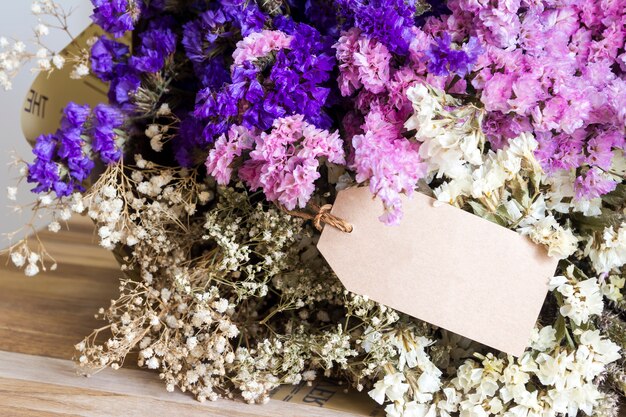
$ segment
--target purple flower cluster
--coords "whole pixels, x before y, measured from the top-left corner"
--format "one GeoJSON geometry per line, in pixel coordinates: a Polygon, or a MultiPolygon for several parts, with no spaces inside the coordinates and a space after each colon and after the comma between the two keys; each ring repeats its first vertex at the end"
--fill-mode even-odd
{"type": "Polygon", "coordinates": [[[369,37],[383,43],[391,52],[401,55],[407,55],[413,35],[412,29],[415,25],[414,18],[416,6],[414,1],[396,0],[337,0],[336,2],[345,21],[344,28],[356,27],[362,31],[369,37]]]}
{"type": "Polygon", "coordinates": [[[142,0],[92,0],[93,8],[93,14],[91,17],[93,21],[115,37],[121,37],[126,32],[134,29],[135,24],[140,16],[141,8],[140,10],[142,0]]]}
{"type": "Polygon", "coordinates": [[[451,74],[455,74],[461,77],[465,77],[471,70],[479,56],[483,51],[478,39],[474,37],[470,37],[469,41],[459,49],[452,47],[451,38],[449,32],[444,32],[442,36],[436,39],[432,45],[425,53],[428,60],[428,70],[432,75],[439,76],[447,76],[451,74]]]}
{"type": "MultiPolygon", "coordinates": [[[[626,13],[618,0],[580,0],[557,3],[547,0],[517,0],[497,1],[451,0],[437,3],[430,14],[418,17],[422,4],[412,0],[289,0],[285,2],[242,0],[190,1],[184,10],[165,10],[163,0],[146,2],[138,0],[95,0],[94,20],[116,35],[133,28],[139,15],[132,55],[126,46],[103,37],[92,48],[92,70],[110,85],[110,101],[126,111],[133,111],[133,97],[146,73],[162,72],[171,75],[172,96],[176,118],[181,121],[170,145],[179,165],[195,166],[206,160],[208,151],[224,160],[210,159],[209,170],[223,182],[229,181],[231,161],[244,158],[238,175],[253,188],[262,188],[269,199],[293,206],[307,199],[317,166],[311,161],[300,164],[289,158],[260,159],[261,140],[281,141],[271,135],[279,131],[277,121],[291,126],[298,117],[305,125],[327,132],[341,125],[346,145],[348,168],[385,203],[385,222],[398,223],[400,216],[400,194],[410,194],[425,171],[419,156],[419,143],[412,142],[404,124],[413,110],[406,90],[423,82],[460,97],[470,96],[486,110],[482,126],[492,148],[498,149],[522,133],[532,133],[539,143],[536,155],[548,175],[563,170],[576,171],[576,198],[594,198],[614,189],[616,182],[604,173],[612,169],[614,151],[626,150],[624,127],[626,123],[626,51],[626,13]],[[295,181],[296,168],[300,176],[299,192],[288,192],[284,181],[295,181]],[[260,166],[286,174],[278,180],[259,170],[260,166]],[[163,70],[168,60],[176,60],[176,71],[163,70]]],[[[115,148],[103,146],[113,134],[107,130],[94,139],[94,150],[110,160],[116,159],[115,148]]],[[[117,116],[94,110],[93,119],[112,120],[117,116]]],[[[301,142],[285,147],[299,153],[301,142]]]]}
{"type": "Polygon", "coordinates": [[[232,52],[232,46],[240,39],[252,33],[262,30],[268,18],[253,1],[234,0],[236,1],[221,1],[216,8],[205,11],[197,18],[183,25],[183,36],[182,43],[185,49],[187,56],[193,64],[196,74],[204,86],[210,88],[218,88],[230,79],[226,59],[232,52]]]}
{"type": "Polygon", "coordinates": [[[41,136],[37,139],[33,152],[36,157],[33,163],[28,165],[28,171],[27,182],[37,184],[32,191],[38,193],[54,191],[58,197],[68,196],[76,191],[84,191],[83,183],[89,176],[95,165],[96,157],[108,164],[118,161],[122,154],[120,147],[116,144],[117,134],[115,130],[121,127],[124,121],[122,113],[118,110],[107,105],[102,104],[97,106],[92,113],[89,106],[70,103],[65,109],[60,129],[54,134],[41,136]],[[89,144],[87,138],[92,138],[89,144]]]}
{"type": "Polygon", "coordinates": [[[104,81],[110,82],[109,93],[109,101],[114,104],[126,110],[132,110],[134,107],[131,96],[141,86],[141,73],[152,73],[160,71],[165,64],[165,60],[176,51],[177,38],[172,28],[175,22],[170,18],[158,18],[150,21],[147,29],[140,34],[140,43],[131,57],[129,47],[121,43],[110,39],[105,36],[100,37],[92,46],[91,57],[91,67],[94,74],[104,81]]]}
{"type": "Polygon", "coordinates": [[[175,52],[177,39],[172,29],[175,23],[171,17],[151,20],[147,29],[140,36],[140,44],[129,61],[130,67],[140,73],[155,73],[161,70],[165,63],[165,59],[175,52]]]}

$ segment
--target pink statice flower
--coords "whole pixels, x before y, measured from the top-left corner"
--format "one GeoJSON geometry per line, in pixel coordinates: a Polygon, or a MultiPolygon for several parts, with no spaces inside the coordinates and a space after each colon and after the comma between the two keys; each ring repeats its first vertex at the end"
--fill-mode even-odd
{"type": "Polygon", "coordinates": [[[233,53],[234,65],[241,65],[247,61],[254,61],[265,56],[274,51],[290,47],[293,37],[277,30],[261,30],[263,31],[251,33],[236,44],[236,48],[233,53]]]}
{"type": "Polygon", "coordinates": [[[390,69],[389,64],[391,60],[391,54],[385,45],[372,39],[365,37],[361,37],[357,43],[358,48],[354,56],[354,63],[358,70],[359,79],[365,89],[375,94],[384,92],[389,81],[390,75],[390,69]]]}
{"type": "Polygon", "coordinates": [[[380,220],[387,224],[392,225],[398,224],[402,217],[402,205],[401,194],[410,195],[416,187],[418,180],[426,176],[426,168],[419,156],[419,144],[402,137],[397,127],[385,120],[381,113],[374,109],[367,115],[363,127],[364,133],[353,137],[352,144],[355,152],[354,167],[357,183],[369,182],[370,191],[381,199],[383,203],[384,213],[380,216],[380,220]]]}
{"type": "Polygon", "coordinates": [[[512,74],[496,73],[486,82],[482,94],[482,100],[485,106],[488,111],[497,111],[506,112],[510,111],[510,107],[507,101],[511,98],[513,82],[516,76],[512,74]]]}
{"type": "Polygon", "coordinates": [[[339,85],[342,95],[348,96],[363,87],[368,91],[375,94],[384,92],[390,77],[390,68],[391,54],[385,45],[362,34],[358,28],[353,28],[343,34],[335,45],[337,58],[339,62],[339,85]]]}
{"type": "Polygon", "coordinates": [[[315,182],[320,176],[318,169],[322,160],[337,164],[345,164],[343,143],[337,132],[333,133],[318,128],[306,122],[301,114],[275,120],[269,133],[264,132],[254,137],[254,143],[250,145],[246,137],[245,149],[250,149],[248,157],[238,171],[239,178],[252,189],[262,189],[267,199],[278,203],[290,210],[299,207],[304,208],[315,190],[315,182]]]}
{"type": "Polygon", "coordinates": [[[359,77],[359,70],[355,63],[355,55],[358,49],[358,42],[361,31],[357,28],[352,28],[346,32],[343,32],[337,43],[334,46],[336,50],[336,56],[339,63],[339,73],[338,82],[340,91],[343,96],[349,96],[362,87],[359,77]]]}
{"type": "Polygon", "coordinates": [[[214,147],[210,152],[206,162],[207,172],[216,179],[218,183],[223,185],[227,184],[231,181],[233,170],[232,166],[236,158],[241,157],[244,151],[251,149],[257,134],[242,126],[233,125],[226,134],[224,134],[216,140],[214,147]]]}

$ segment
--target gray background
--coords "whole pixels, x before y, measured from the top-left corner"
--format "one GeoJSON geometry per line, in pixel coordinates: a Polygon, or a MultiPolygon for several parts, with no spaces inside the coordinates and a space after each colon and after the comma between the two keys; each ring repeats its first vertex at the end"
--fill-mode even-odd
{"type": "MultiPolygon", "coordinates": [[[[9,245],[4,234],[13,231],[30,218],[30,211],[25,211],[21,215],[14,213],[10,206],[15,204],[6,199],[6,187],[15,185],[18,173],[15,169],[10,170],[8,165],[11,160],[11,153],[14,152],[28,161],[32,160],[30,148],[26,143],[20,127],[20,114],[22,105],[27,92],[36,75],[30,71],[30,67],[25,67],[13,81],[13,89],[6,92],[0,87],[0,129],[3,146],[0,155],[0,248],[9,245]]],[[[31,1],[27,0],[3,0],[0,6],[0,36],[22,40],[29,46],[29,50],[34,51],[30,41],[33,37],[33,29],[37,22],[37,17],[30,13],[31,1]]],[[[91,12],[91,2],[87,0],[55,0],[67,10],[74,8],[69,24],[71,33],[77,36],[89,23],[89,16],[91,12]]],[[[57,30],[51,29],[45,41],[47,46],[55,51],[61,49],[68,44],[70,40],[67,34],[57,30]]],[[[19,188],[18,204],[27,204],[34,200],[34,195],[29,192],[30,184],[22,183],[19,188]]]]}

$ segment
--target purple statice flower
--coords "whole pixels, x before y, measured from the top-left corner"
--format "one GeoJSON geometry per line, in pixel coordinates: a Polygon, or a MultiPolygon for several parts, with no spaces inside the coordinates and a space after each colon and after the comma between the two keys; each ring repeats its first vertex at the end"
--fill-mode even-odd
{"type": "Polygon", "coordinates": [[[585,160],[583,149],[584,145],[584,131],[580,130],[571,135],[563,134],[554,135],[544,132],[536,132],[536,138],[538,142],[538,148],[535,152],[535,156],[547,173],[553,173],[559,170],[568,170],[580,166],[585,160]]]}
{"type": "Polygon", "coordinates": [[[263,29],[268,17],[259,7],[255,1],[243,0],[222,0],[221,5],[226,14],[231,20],[236,27],[238,27],[243,37],[247,36],[252,33],[263,29]]]}
{"type": "Polygon", "coordinates": [[[332,48],[332,39],[321,35],[316,29],[308,25],[300,23],[294,26],[294,31],[288,34],[293,36],[290,49],[282,49],[276,55],[276,60],[270,72],[269,78],[275,87],[267,93],[267,101],[273,103],[282,108],[285,114],[302,114],[308,122],[312,123],[321,128],[328,129],[332,123],[330,118],[324,111],[330,91],[327,85],[336,62],[332,48]]]}
{"type": "Polygon", "coordinates": [[[226,136],[219,138],[214,149],[210,153],[206,163],[208,173],[214,176],[220,184],[226,184],[230,182],[233,170],[233,161],[243,155],[244,151],[249,151],[249,159],[245,160],[238,172],[238,176],[252,189],[262,189],[267,199],[276,202],[290,210],[299,207],[304,208],[315,190],[315,182],[320,176],[318,171],[321,157],[332,163],[344,164],[345,160],[342,141],[337,132],[331,133],[306,122],[303,115],[295,115],[274,120],[270,133],[262,132],[259,136],[255,131],[239,126],[231,128],[226,136]]]}
{"type": "Polygon", "coordinates": [[[337,0],[336,2],[345,21],[344,28],[357,27],[369,36],[384,44],[391,52],[401,55],[408,54],[414,26],[414,16],[416,11],[415,2],[402,0],[337,0]]]}
{"type": "Polygon", "coordinates": [[[92,150],[99,155],[100,159],[106,164],[110,164],[119,161],[122,155],[122,151],[115,142],[118,136],[115,130],[120,128],[124,122],[124,117],[120,110],[111,106],[103,104],[98,104],[93,111],[94,117],[91,135],[92,139],[92,150]]]}
{"type": "Polygon", "coordinates": [[[577,177],[574,186],[576,198],[580,200],[582,199],[587,200],[599,197],[612,191],[617,187],[617,182],[613,179],[603,174],[601,170],[597,168],[591,168],[584,174],[577,177]]]}
{"type": "Polygon", "coordinates": [[[250,34],[262,30],[268,17],[259,9],[255,2],[250,2],[239,0],[221,1],[217,8],[205,11],[196,19],[186,23],[183,27],[183,36],[182,43],[187,56],[191,61],[194,67],[194,71],[205,87],[218,88],[223,84],[230,81],[227,63],[224,58],[231,55],[235,43],[250,34]]]}
{"type": "Polygon", "coordinates": [[[36,193],[55,191],[59,197],[69,195],[67,183],[60,181],[60,167],[53,160],[56,154],[56,150],[58,143],[58,138],[54,135],[43,135],[37,138],[36,143],[32,151],[36,157],[33,163],[28,165],[28,169],[27,182],[36,184],[32,191],[36,193]]]}
{"type": "Polygon", "coordinates": [[[33,149],[35,160],[28,167],[27,181],[36,185],[32,192],[40,193],[55,192],[58,197],[68,196],[76,191],[84,191],[83,183],[90,176],[98,157],[102,162],[109,164],[117,161],[121,158],[122,150],[114,143],[117,136],[116,129],[120,128],[124,121],[121,111],[108,105],[97,105],[92,114],[89,106],[70,103],[64,110],[64,116],[61,122],[61,126],[54,135],[43,135],[38,138],[33,149]]]}
{"type": "Polygon", "coordinates": [[[61,129],[64,130],[77,129],[81,130],[89,117],[91,113],[90,107],[86,105],[79,105],[71,101],[64,110],[64,117],[61,123],[61,129]]]}
{"type": "Polygon", "coordinates": [[[162,18],[160,19],[151,20],[147,30],[139,34],[140,44],[130,59],[129,64],[132,68],[139,72],[148,73],[154,73],[159,71],[163,68],[166,58],[175,52],[177,39],[172,29],[174,23],[173,19],[162,18]]]}
{"type": "Polygon", "coordinates": [[[194,112],[194,116],[206,121],[206,125],[203,134],[205,144],[211,143],[219,136],[227,131],[230,125],[236,122],[235,118],[239,116],[239,107],[245,103],[246,109],[241,116],[246,127],[253,127],[260,122],[273,117],[264,115],[262,103],[265,93],[263,88],[258,80],[258,70],[250,61],[241,66],[234,67],[232,78],[232,83],[223,85],[221,89],[215,91],[209,87],[198,92],[196,99],[196,106],[194,112]]]}
{"type": "Polygon", "coordinates": [[[109,88],[108,96],[110,103],[114,104],[131,111],[134,107],[131,101],[131,96],[139,87],[141,83],[140,73],[128,63],[130,54],[129,48],[125,45],[115,41],[110,40],[103,36],[98,39],[92,47],[91,54],[91,68],[95,75],[104,81],[110,83],[109,88]]]}
{"type": "Polygon", "coordinates": [[[116,66],[115,72],[116,72],[115,76],[111,81],[108,94],[109,102],[116,105],[125,110],[131,111],[135,108],[132,102],[132,95],[137,91],[141,84],[141,80],[140,76],[133,68],[125,64],[116,66]]]}
{"type": "Polygon", "coordinates": [[[181,166],[187,167],[191,167],[204,161],[206,157],[206,153],[196,151],[206,149],[206,144],[203,135],[204,123],[192,114],[183,115],[175,140],[175,146],[173,146],[176,160],[181,166]],[[200,156],[196,157],[199,152],[200,156]]]}
{"type": "Polygon", "coordinates": [[[102,35],[93,45],[91,49],[91,70],[97,77],[106,82],[111,81],[116,75],[115,69],[118,64],[125,63],[130,51],[126,45],[109,39],[102,35]]]}
{"type": "Polygon", "coordinates": [[[81,135],[83,131],[79,128],[73,128],[69,129],[61,129],[56,134],[59,140],[59,146],[57,150],[57,155],[59,159],[65,163],[68,170],[69,177],[77,183],[77,188],[83,188],[78,185],[88,178],[95,164],[91,157],[86,152],[84,148],[85,142],[81,135]]]}
{"type": "Polygon", "coordinates": [[[438,76],[447,76],[451,74],[455,74],[463,77],[469,73],[483,50],[477,38],[473,37],[459,49],[453,47],[451,41],[451,37],[448,32],[444,32],[442,36],[436,39],[429,49],[425,51],[425,55],[428,60],[428,71],[432,74],[438,76]]]}
{"type": "Polygon", "coordinates": [[[133,30],[136,23],[140,15],[141,0],[92,0],[93,10],[92,21],[117,38],[123,36],[125,32],[133,30]]]}

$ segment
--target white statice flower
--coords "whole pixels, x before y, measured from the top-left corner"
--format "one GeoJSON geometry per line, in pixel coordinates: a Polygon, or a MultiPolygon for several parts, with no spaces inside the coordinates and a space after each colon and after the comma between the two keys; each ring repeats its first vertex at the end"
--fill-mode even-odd
{"type": "Polygon", "coordinates": [[[421,84],[417,84],[407,90],[407,96],[413,107],[413,113],[405,124],[407,130],[415,130],[415,139],[422,143],[419,149],[420,155],[427,165],[429,173],[454,179],[467,174],[466,165],[481,165],[483,161],[482,150],[485,140],[484,134],[480,128],[480,122],[482,115],[479,110],[471,106],[462,106],[452,97],[421,84]],[[453,104],[459,105],[454,109],[449,111],[441,104],[444,100],[448,105],[453,104]],[[459,122],[467,119],[473,122],[459,122]]]}
{"type": "Polygon", "coordinates": [[[469,196],[472,191],[472,178],[470,170],[468,168],[468,175],[458,177],[449,181],[444,182],[440,186],[433,190],[437,200],[451,205],[455,205],[459,198],[469,196]]]}
{"type": "Polygon", "coordinates": [[[496,163],[495,163],[493,159],[488,159],[485,164],[482,165],[473,171],[472,176],[472,185],[471,194],[473,198],[490,197],[493,192],[504,186],[508,176],[508,174],[503,167],[496,163]]]}
{"type": "Polygon", "coordinates": [[[577,199],[575,196],[574,184],[576,179],[576,174],[574,170],[559,170],[555,172],[543,175],[542,182],[548,186],[545,196],[548,209],[561,213],[568,214],[570,211],[579,212],[586,216],[597,216],[601,214],[602,198],[586,199],[577,199]]]}
{"type": "Polygon", "coordinates": [[[88,75],[90,70],[88,66],[87,65],[83,63],[79,63],[78,65],[74,66],[70,74],[70,78],[73,79],[81,79],[88,75]]]}
{"type": "Polygon", "coordinates": [[[626,264],[626,223],[622,223],[616,231],[614,227],[606,227],[603,232],[602,239],[589,239],[588,243],[585,249],[585,254],[589,256],[592,264],[597,273],[607,273],[626,264]]]}
{"type": "Polygon", "coordinates": [[[599,284],[596,278],[592,278],[580,281],[571,280],[564,276],[556,276],[551,279],[550,284],[550,289],[558,291],[563,297],[564,303],[560,308],[560,312],[563,316],[571,319],[577,326],[587,322],[592,315],[600,315],[604,308],[603,299],[599,284]]]}
{"type": "Polygon", "coordinates": [[[386,397],[389,401],[396,402],[394,401],[403,402],[404,400],[404,396],[409,388],[409,384],[405,383],[405,375],[398,371],[397,373],[389,374],[374,384],[374,388],[368,392],[368,395],[379,404],[383,404],[386,397]]]}
{"type": "MultiPolygon", "coordinates": [[[[607,365],[620,359],[621,358],[620,351],[621,347],[609,339],[602,336],[599,330],[586,330],[580,336],[580,342],[582,345],[587,347],[592,357],[592,360],[603,365],[607,365]]],[[[595,377],[601,374],[602,370],[598,369],[596,373],[589,375],[590,379],[595,377]]]]}
{"type": "Polygon", "coordinates": [[[548,255],[560,259],[564,259],[572,255],[578,249],[578,239],[571,229],[562,227],[551,214],[531,224],[525,221],[526,226],[520,227],[518,230],[521,234],[529,237],[533,242],[544,245],[548,248],[548,255]]]}
{"type": "Polygon", "coordinates": [[[535,327],[533,330],[531,337],[530,345],[532,349],[541,352],[550,351],[556,347],[556,331],[553,326],[543,326],[540,330],[535,327]]]}
{"type": "Polygon", "coordinates": [[[417,84],[407,90],[407,97],[412,103],[414,112],[404,126],[409,130],[418,130],[423,126],[431,122],[437,112],[442,110],[442,106],[425,84],[417,84]]]}
{"type": "Polygon", "coordinates": [[[7,196],[8,200],[12,201],[16,201],[17,197],[17,187],[7,187],[7,196]]]}
{"type": "Polygon", "coordinates": [[[601,284],[601,291],[604,296],[611,301],[618,302],[624,300],[624,297],[622,293],[626,282],[626,278],[616,275],[612,275],[608,277],[608,281],[604,280],[601,284]]]}

